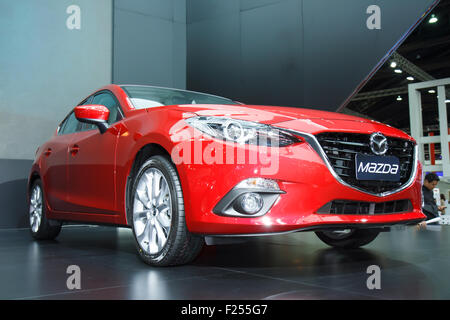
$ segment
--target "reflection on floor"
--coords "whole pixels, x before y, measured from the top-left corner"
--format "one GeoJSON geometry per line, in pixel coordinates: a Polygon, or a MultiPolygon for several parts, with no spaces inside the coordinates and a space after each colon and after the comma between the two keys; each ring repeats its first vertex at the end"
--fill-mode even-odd
{"type": "Polygon", "coordinates": [[[205,247],[200,257],[191,265],[166,268],[152,268],[138,260],[130,230],[105,227],[68,226],[63,229],[57,241],[34,242],[27,230],[0,230],[0,299],[229,299],[450,299],[450,241],[450,227],[446,226],[420,231],[411,228],[383,233],[371,244],[362,249],[346,251],[335,250],[321,243],[314,233],[300,233],[251,239],[248,243],[205,247]],[[66,272],[68,265],[78,265],[81,269],[81,290],[69,290],[65,284],[69,276],[66,272]],[[381,269],[381,289],[368,290],[367,285],[369,265],[378,265],[381,269]]]}

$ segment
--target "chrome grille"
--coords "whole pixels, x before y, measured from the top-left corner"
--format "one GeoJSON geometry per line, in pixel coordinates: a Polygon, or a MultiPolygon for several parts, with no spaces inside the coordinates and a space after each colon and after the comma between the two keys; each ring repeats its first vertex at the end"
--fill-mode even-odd
{"type": "Polygon", "coordinates": [[[388,143],[388,150],[385,155],[395,156],[399,158],[400,164],[400,180],[395,182],[389,181],[356,180],[355,157],[357,153],[370,155],[374,155],[370,147],[369,134],[341,133],[328,133],[317,134],[316,137],[328,158],[330,163],[340,178],[348,184],[364,191],[377,194],[392,191],[401,187],[407,183],[413,171],[414,159],[414,142],[403,139],[387,137],[388,143]]]}

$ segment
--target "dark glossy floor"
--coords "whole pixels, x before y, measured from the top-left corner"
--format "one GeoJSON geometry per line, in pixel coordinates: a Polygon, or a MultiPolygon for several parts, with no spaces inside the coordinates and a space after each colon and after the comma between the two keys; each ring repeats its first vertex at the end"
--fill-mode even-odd
{"type": "Polygon", "coordinates": [[[383,233],[371,244],[364,249],[344,252],[329,248],[318,240],[314,233],[299,233],[254,239],[247,243],[206,247],[199,258],[192,265],[167,268],[152,268],[141,262],[136,255],[131,230],[102,227],[66,226],[56,242],[33,242],[27,230],[0,230],[0,299],[7,299],[450,299],[450,226],[434,226],[428,230],[418,231],[413,228],[383,233]],[[66,286],[67,277],[66,270],[69,265],[78,265],[81,269],[81,290],[68,290],[66,286]],[[375,264],[381,267],[381,290],[369,290],[366,284],[368,276],[367,267],[375,264]]]}

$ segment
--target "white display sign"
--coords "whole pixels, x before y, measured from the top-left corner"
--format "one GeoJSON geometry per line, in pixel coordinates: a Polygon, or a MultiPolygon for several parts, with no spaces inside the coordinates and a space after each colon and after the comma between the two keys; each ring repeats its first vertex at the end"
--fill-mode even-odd
{"type": "Polygon", "coordinates": [[[438,188],[434,188],[433,191],[433,196],[435,200],[437,206],[441,206],[440,197],[440,189],[438,188]]]}

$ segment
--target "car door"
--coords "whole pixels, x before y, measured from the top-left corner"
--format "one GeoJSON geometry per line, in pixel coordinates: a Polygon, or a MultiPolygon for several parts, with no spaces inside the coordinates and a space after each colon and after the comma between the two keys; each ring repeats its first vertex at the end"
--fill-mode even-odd
{"type": "Polygon", "coordinates": [[[57,134],[50,139],[43,147],[41,162],[41,172],[43,179],[47,201],[51,209],[57,211],[66,211],[67,207],[67,168],[68,148],[77,130],[78,122],[73,111],[63,120],[63,121],[59,127],[58,126],[57,134]]]}
{"type": "Polygon", "coordinates": [[[110,91],[102,91],[94,96],[90,103],[104,106],[108,108],[110,112],[108,123],[111,127],[107,131],[102,134],[95,125],[81,124],[80,132],[76,133],[74,138],[71,142],[68,152],[68,200],[71,212],[84,213],[107,214],[116,214],[115,162],[117,141],[119,132],[114,125],[122,119],[123,115],[118,101],[110,91]]]}

